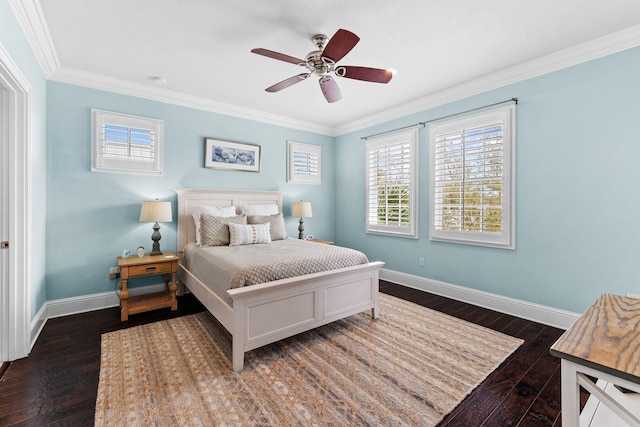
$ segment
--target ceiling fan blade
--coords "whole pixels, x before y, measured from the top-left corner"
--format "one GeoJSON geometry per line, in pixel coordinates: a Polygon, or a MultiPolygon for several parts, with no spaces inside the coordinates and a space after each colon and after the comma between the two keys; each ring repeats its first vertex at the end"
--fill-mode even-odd
{"type": "Polygon", "coordinates": [[[310,76],[310,73],[303,73],[298,75],[291,77],[273,85],[265,89],[268,92],[277,92],[281,90],[289,87],[304,80],[310,76]]]}
{"type": "Polygon", "coordinates": [[[342,98],[341,92],[336,82],[332,78],[328,76],[323,76],[325,77],[321,77],[319,81],[322,92],[328,102],[331,103],[338,101],[342,98]]]}
{"type": "Polygon", "coordinates": [[[335,74],[341,77],[371,82],[383,83],[387,83],[393,78],[393,71],[367,67],[351,66],[340,66],[335,69],[335,74]]]}
{"type": "Polygon", "coordinates": [[[284,54],[266,49],[260,48],[253,48],[251,52],[271,58],[291,63],[298,65],[305,65],[306,61],[284,54]]]}
{"type": "Polygon", "coordinates": [[[346,54],[350,52],[355,45],[359,42],[360,38],[355,34],[347,30],[339,29],[329,41],[323,51],[322,56],[331,60],[335,63],[342,59],[346,54]]]}

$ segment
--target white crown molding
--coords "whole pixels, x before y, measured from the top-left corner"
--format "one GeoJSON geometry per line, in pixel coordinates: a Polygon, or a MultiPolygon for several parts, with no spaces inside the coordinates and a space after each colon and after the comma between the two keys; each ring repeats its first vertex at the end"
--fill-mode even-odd
{"type": "MultiPolygon", "coordinates": [[[[640,45],[640,24],[545,56],[475,80],[443,90],[390,109],[338,126],[333,129],[334,136],[342,135],[393,120],[476,95],[495,89],[536,77],[636,47],[640,45]]],[[[512,95],[517,98],[517,93],[512,95]]]]}
{"type": "Polygon", "coordinates": [[[558,328],[567,329],[579,318],[579,314],[559,309],[512,298],[435,280],[387,269],[380,269],[380,279],[427,292],[497,311],[558,328]]]}
{"type": "Polygon", "coordinates": [[[433,93],[429,95],[336,127],[327,126],[299,120],[212,100],[179,93],[146,85],[67,68],[61,67],[38,0],[8,0],[35,54],[46,77],[57,81],[193,108],[270,124],[333,136],[342,135],[482,93],[592,60],[635,47],[640,45],[640,24],[628,28],[487,76],[433,93]]]}
{"type": "Polygon", "coordinates": [[[9,0],[9,3],[13,10],[18,22],[22,29],[31,47],[46,78],[51,77],[60,66],[59,60],[38,0],[9,0]]]}
{"type": "Polygon", "coordinates": [[[331,127],[294,119],[213,100],[181,93],[162,88],[115,78],[66,67],[60,67],[50,78],[50,80],[77,85],[124,95],[137,97],[210,112],[291,128],[327,135],[331,135],[332,129],[331,127]]]}

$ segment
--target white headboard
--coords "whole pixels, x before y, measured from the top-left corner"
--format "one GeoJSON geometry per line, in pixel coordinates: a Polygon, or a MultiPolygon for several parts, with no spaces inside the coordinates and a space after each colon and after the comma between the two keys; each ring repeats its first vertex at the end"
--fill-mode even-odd
{"type": "Polygon", "coordinates": [[[275,191],[226,190],[186,188],[176,188],[175,190],[178,195],[178,251],[182,252],[185,245],[191,242],[195,242],[195,226],[192,215],[195,208],[201,206],[236,206],[236,211],[239,215],[241,205],[271,204],[277,204],[280,213],[282,210],[282,206],[283,196],[281,192],[275,191]]]}

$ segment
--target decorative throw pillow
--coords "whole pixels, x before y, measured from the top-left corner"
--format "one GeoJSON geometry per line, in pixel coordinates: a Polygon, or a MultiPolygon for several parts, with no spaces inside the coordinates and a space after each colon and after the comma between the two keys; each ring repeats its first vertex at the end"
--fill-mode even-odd
{"type": "Polygon", "coordinates": [[[201,246],[216,246],[229,245],[230,237],[228,223],[238,224],[246,224],[246,215],[242,215],[233,217],[219,217],[210,215],[203,212],[200,216],[201,230],[201,246]]]}
{"type": "Polygon", "coordinates": [[[284,220],[282,214],[278,214],[274,215],[269,215],[265,216],[261,215],[247,215],[247,224],[259,224],[270,223],[271,240],[282,240],[287,238],[284,220]]]}
{"type": "Polygon", "coordinates": [[[235,206],[197,206],[194,210],[192,216],[194,220],[195,227],[196,243],[199,247],[201,244],[200,219],[200,213],[204,212],[212,216],[223,217],[232,217],[236,216],[236,210],[235,206]]]}
{"type": "Polygon", "coordinates": [[[271,243],[270,232],[270,223],[249,225],[231,224],[231,222],[228,226],[230,234],[230,246],[260,244],[271,243]]]}
{"type": "Polygon", "coordinates": [[[256,205],[241,205],[241,213],[249,215],[274,215],[279,213],[278,205],[274,204],[260,204],[256,205]]]}

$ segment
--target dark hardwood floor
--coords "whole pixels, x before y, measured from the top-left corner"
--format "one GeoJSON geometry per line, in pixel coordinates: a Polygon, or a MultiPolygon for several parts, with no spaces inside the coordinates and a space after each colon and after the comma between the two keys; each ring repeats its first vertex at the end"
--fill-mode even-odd
{"type": "MultiPolygon", "coordinates": [[[[204,309],[192,295],[180,297],[178,311],[160,310],[130,316],[129,321],[120,323],[118,307],[49,320],[36,343],[29,357],[12,362],[0,379],[0,426],[85,425],[93,424],[100,365],[100,336],[106,332],[198,312],[204,309]]],[[[525,343],[514,353],[441,422],[440,426],[501,426],[560,426],[560,361],[549,354],[549,347],[562,334],[562,330],[431,294],[381,281],[381,291],[483,326],[523,339],[525,343]]]]}

